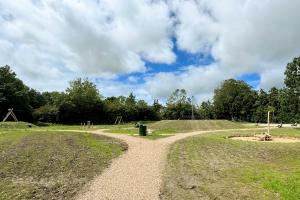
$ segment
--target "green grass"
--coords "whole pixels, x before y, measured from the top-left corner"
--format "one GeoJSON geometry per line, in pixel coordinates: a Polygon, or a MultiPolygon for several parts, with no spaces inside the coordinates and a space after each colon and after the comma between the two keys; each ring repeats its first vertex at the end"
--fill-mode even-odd
{"type": "Polygon", "coordinates": [[[87,126],[73,125],[63,125],[59,124],[55,125],[56,124],[52,125],[43,127],[38,127],[38,129],[45,130],[90,130],[105,129],[122,128],[134,127],[133,126],[133,124],[129,123],[128,124],[116,125],[94,125],[89,128],[87,126]]]}
{"type": "MultiPolygon", "coordinates": [[[[144,138],[151,139],[153,140],[171,136],[177,133],[181,133],[195,131],[211,130],[230,129],[254,128],[258,128],[253,124],[249,123],[245,123],[233,122],[225,120],[164,120],[156,122],[150,122],[146,124],[152,132],[144,138]]],[[[106,132],[113,133],[125,134],[133,136],[138,136],[138,128],[133,128],[133,124],[131,125],[129,124],[125,126],[108,126],[106,132]]]]}
{"type": "Polygon", "coordinates": [[[104,131],[104,132],[111,133],[125,134],[133,136],[135,135],[139,135],[138,134],[139,129],[137,128],[123,128],[117,127],[113,127],[109,129],[104,131]]]}
{"type": "Polygon", "coordinates": [[[34,127],[36,126],[30,123],[24,122],[0,122],[0,130],[3,129],[26,129],[31,127],[29,126],[34,127]]]}
{"type": "MultiPolygon", "coordinates": [[[[296,138],[300,138],[300,128],[272,128],[274,129],[270,129],[270,134],[275,137],[285,137],[296,138]]],[[[231,131],[229,135],[232,136],[253,136],[259,134],[267,133],[267,128],[263,129],[265,130],[258,129],[254,129],[250,131],[238,131],[240,130],[235,131],[231,131]]],[[[228,134],[227,135],[228,137],[228,134]]]]}
{"type": "MultiPolygon", "coordinates": [[[[251,135],[263,132],[262,130],[254,130],[250,131],[231,131],[227,133],[220,133],[200,135],[182,140],[173,145],[168,156],[168,162],[161,195],[162,199],[264,199],[277,199],[296,200],[300,199],[300,143],[264,143],[239,141],[227,139],[228,136],[235,135],[251,135]]],[[[271,129],[272,135],[290,137],[300,137],[300,129],[282,129],[271,129]]]]}
{"type": "Polygon", "coordinates": [[[85,133],[47,131],[11,130],[8,130],[0,135],[0,199],[70,199],[88,182],[103,171],[109,165],[111,160],[121,154],[127,147],[125,144],[117,140],[102,136],[85,133]]]}
{"type": "Polygon", "coordinates": [[[228,129],[239,129],[243,128],[256,127],[253,125],[248,123],[230,122],[232,121],[222,120],[164,120],[152,124],[151,123],[150,128],[155,130],[164,129],[174,129],[180,132],[203,130],[209,130],[228,129]]]}
{"type": "Polygon", "coordinates": [[[134,124],[132,123],[127,123],[119,125],[94,125],[89,128],[87,126],[73,125],[52,124],[48,124],[41,126],[35,125],[27,122],[0,122],[0,131],[6,129],[29,129],[48,130],[91,130],[104,129],[123,128],[129,128],[134,126],[134,124]],[[30,125],[31,127],[28,126],[30,125]]]}
{"type": "MultiPolygon", "coordinates": [[[[155,130],[150,133],[147,134],[147,136],[142,136],[142,138],[150,139],[153,140],[162,138],[170,136],[175,134],[177,132],[173,129],[161,129],[159,130],[155,130]]],[[[137,128],[131,128],[111,127],[113,128],[103,131],[109,133],[126,134],[131,136],[140,137],[139,134],[139,129],[137,128]]]]}

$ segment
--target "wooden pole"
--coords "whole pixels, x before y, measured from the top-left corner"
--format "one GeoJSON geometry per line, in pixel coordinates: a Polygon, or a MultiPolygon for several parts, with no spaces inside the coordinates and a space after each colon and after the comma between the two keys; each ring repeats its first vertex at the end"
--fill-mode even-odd
{"type": "Polygon", "coordinates": [[[270,111],[268,111],[268,135],[270,135],[270,111]]]}

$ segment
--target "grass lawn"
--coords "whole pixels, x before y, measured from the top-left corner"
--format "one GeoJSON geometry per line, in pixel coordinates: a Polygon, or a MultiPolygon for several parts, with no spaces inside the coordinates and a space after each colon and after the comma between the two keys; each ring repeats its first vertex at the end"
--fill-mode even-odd
{"type": "Polygon", "coordinates": [[[90,130],[105,129],[122,128],[126,128],[133,127],[134,124],[133,123],[129,123],[118,125],[94,125],[90,128],[86,127],[88,126],[82,127],[79,125],[70,125],[54,124],[50,124],[46,126],[38,126],[30,123],[24,122],[0,122],[0,131],[10,129],[10,130],[21,129],[25,129],[44,130],[90,130]]]}
{"type": "Polygon", "coordinates": [[[36,127],[36,126],[30,123],[24,122],[0,122],[0,131],[6,129],[4,130],[11,129],[26,129],[32,127],[30,128],[35,127],[36,127]]]}
{"type": "MultiPolygon", "coordinates": [[[[250,142],[231,140],[226,137],[232,135],[251,135],[263,132],[262,130],[255,130],[251,131],[236,131],[225,133],[218,133],[201,135],[189,138],[179,141],[172,145],[168,158],[168,162],[165,174],[161,197],[163,199],[266,199],[277,199],[296,200],[300,199],[300,143],[272,143],[250,142]]],[[[300,137],[300,129],[283,128],[271,130],[272,135],[279,136],[300,137]]]]}
{"type": "Polygon", "coordinates": [[[251,128],[251,127],[255,128],[255,125],[250,123],[245,123],[233,122],[226,120],[163,120],[152,124],[150,124],[150,128],[155,130],[162,129],[170,128],[178,131],[179,132],[195,131],[200,130],[211,130],[228,129],[232,129],[251,128]]]}
{"type": "MultiPolygon", "coordinates": [[[[147,136],[143,136],[143,138],[151,139],[153,140],[170,136],[174,135],[176,132],[176,130],[172,129],[161,129],[157,130],[152,130],[151,134],[147,134],[147,136]]],[[[112,133],[125,134],[133,136],[139,136],[139,129],[137,128],[128,128],[116,127],[113,127],[105,131],[105,132],[112,133]]]]}
{"type": "MultiPolygon", "coordinates": [[[[195,131],[209,130],[228,129],[254,128],[257,127],[253,124],[249,123],[245,123],[233,122],[225,120],[164,120],[156,122],[144,122],[144,125],[147,125],[149,131],[150,129],[152,133],[143,138],[152,139],[157,139],[171,136],[177,133],[181,133],[195,131]]],[[[62,125],[38,126],[23,122],[13,123],[15,122],[9,122],[1,123],[0,121],[0,133],[1,131],[1,127],[5,127],[11,129],[29,129],[41,131],[66,130],[81,130],[90,131],[100,129],[106,129],[105,132],[114,133],[125,134],[138,137],[139,128],[134,128],[134,123],[129,123],[118,125],[95,125],[91,128],[84,127],[84,128],[79,125],[62,125]],[[28,125],[31,125],[32,128],[29,128],[28,125]]]]}
{"type": "Polygon", "coordinates": [[[123,142],[106,137],[85,133],[65,132],[57,132],[49,130],[48,131],[12,130],[2,128],[0,136],[0,199],[6,200],[9,199],[71,199],[83,186],[86,183],[102,172],[105,168],[109,166],[111,160],[121,154],[127,147],[123,142]]]}
{"type": "MultiPolygon", "coordinates": [[[[254,128],[258,128],[254,124],[233,122],[225,120],[161,120],[163,121],[154,122],[146,124],[152,133],[143,138],[153,139],[157,139],[166,137],[174,135],[177,133],[181,133],[195,131],[213,130],[224,129],[231,129],[254,128]]],[[[127,135],[138,136],[138,129],[133,127],[128,124],[127,126],[110,126],[106,132],[112,133],[129,134],[127,135]]]]}

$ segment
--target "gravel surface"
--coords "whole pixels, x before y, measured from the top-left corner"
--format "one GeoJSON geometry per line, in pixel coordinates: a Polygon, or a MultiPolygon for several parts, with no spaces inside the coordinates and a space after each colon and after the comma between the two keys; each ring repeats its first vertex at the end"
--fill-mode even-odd
{"type": "MultiPolygon", "coordinates": [[[[128,144],[128,151],[113,161],[110,167],[97,177],[88,185],[84,188],[76,198],[78,200],[103,200],[101,199],[110,200],[154,200],[159,199],[160,189],[164,167],[167,160],[168,147],[174,142],[181,139],[199,134],[211,132],[228,131],[231,130],[207,131],[201,131],[178,134],[170,137],[157,140],[154,141],[137,137],[134,137],[123,134],[117,134],[105,133],[100,130],[91,132],[94,133],[104,135],[120,139],[124,141],[128,144]]],[[[241,130],[248,130],[246,129],[238,129],[241,130]]]]}

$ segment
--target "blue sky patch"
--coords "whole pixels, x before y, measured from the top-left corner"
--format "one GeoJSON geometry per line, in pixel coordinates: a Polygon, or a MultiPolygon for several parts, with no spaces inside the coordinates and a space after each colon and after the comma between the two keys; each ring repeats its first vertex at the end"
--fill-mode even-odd
{"type": "Polygon", "coordinates": [[[243,80],[247,83],[253,88],[255,89],[259,86],[261,77],[260,76],[258,73],[252,73],[248,74],[244,74],[236,77],[238,80],[243,80]]]}

